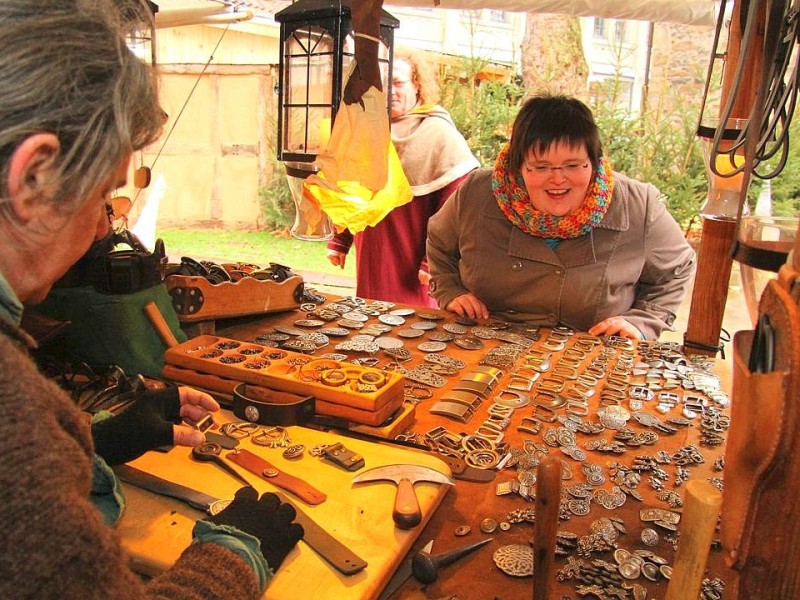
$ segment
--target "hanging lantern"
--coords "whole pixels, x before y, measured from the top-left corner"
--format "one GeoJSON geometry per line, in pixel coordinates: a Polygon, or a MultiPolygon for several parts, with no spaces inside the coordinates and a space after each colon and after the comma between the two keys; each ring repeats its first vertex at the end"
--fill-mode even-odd
{"type": "MultiPolygon", "coordinates": [[[[295,223],[291,230],[292,236],[308,240],[322,240],[331,238],[332,228],[327,215],[302,195],[302,180],[318,170],[311,164],[324,149],[330,137],[332,124],[343,95],[347,74],[355,55],[355,41],[349,0],[299,0],[274,15],[280,26],[281,43],[278,92],[277,159],[284,162],[297,211],[295,223]]],[[[394,29],[399,26],[399,21],[387,12],[381,9],[378,57],[384,91],[390,89],[394,36],[394,29]]],[[[391,96],[387,93],[387,112],[391,96]]]]}

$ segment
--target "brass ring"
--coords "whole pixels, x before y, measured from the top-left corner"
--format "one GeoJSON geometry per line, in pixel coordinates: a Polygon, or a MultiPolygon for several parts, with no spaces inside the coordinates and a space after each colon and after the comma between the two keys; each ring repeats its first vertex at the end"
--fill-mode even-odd
{"type": "Polygon", "coordinates": [[[324,372],[319,380],[321,384],[331,387],[338,387],[342,386],[349,381],[349,377],[345,371],[339,368],[324,372]]]}

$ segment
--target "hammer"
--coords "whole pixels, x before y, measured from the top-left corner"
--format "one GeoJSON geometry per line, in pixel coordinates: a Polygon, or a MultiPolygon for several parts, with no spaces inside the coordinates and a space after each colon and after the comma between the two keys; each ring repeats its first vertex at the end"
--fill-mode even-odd
{"type": "Polygon", "coordinates": [[[420,523],[422,518],[421,509],[414,490],[414,484],[421,481],[454,485],[453,479],[431,468],[412,464],[395,464],[372,468],[359,474],[352,480],[353,484],[368,482],[388,480],[394,482],[397,486],[396,497],[392,517],[397,527],[404,529],[411,529],[420,523]]]}

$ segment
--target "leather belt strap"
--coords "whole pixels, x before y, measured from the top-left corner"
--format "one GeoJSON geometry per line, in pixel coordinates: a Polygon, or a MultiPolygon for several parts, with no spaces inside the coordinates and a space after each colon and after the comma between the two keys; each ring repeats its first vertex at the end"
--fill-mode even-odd
{"type": "Polygon", "coordinates": [[[459,457],[445,454],[437,453],[437,457],[447,464],[450,468],[454,478],[467,481],[478,482],[489,482],[494,480],[495,476],[495,472],[487,469],[480,469],[467,464],[464,460],[459,457]]]}
{"type": "MultiPolygon", "coordinates": [[[[292,505],[296,512],[295,522],[299,523],[304,529],[303,541],[322,558],[344,575],[352,575],[364,569],[368,564],[320,526],[285,496],[278,491],[276,494],[281,501],[292,505]]],[[[229,504],[230,500],[219,500],[211,496],[184,486],[174,483],[128,465],[119,465],[114,467],[114,471],[122,481],[148,491],[183,501],[193,508],[212,514],[216,514],[229,504]]]]}
{"type": "Polygon", "coordinates": [[[313,418],[315,414],[315,396],[304,396],[257,386],[240,383],[233,390],[233,411],[236,416],[242,419],[259,424],[287,426],[304,424],[313,418]]]}
{"type": "Polygon", "coordinates": [[[344,575],[352,575],[364,569],[368,563],[354,553],[346,546],[337,540],[286,497],[278,492],[276,494],[282,502],[290,504],[295,508],[296,514],[295,522],[299,523],[304,529],[303,541],[313,549],[325,560],[344,575]]]}
{"type": "Polygon", "coordinates": [[[302,500],[311,505],[316,505],[325,501],[328,496],[301,479],[282,471],[263,458],[245,449],[238,449],[227,454],[226,458],[261,477],[275,486],[293,493],[302,500]]]}
{"type": "Polygon", "coordinates": [[[211,515],[215,515],[229,504],[231,500],[221,500],[201,492],[164,479],[128,465],[123,464],[115,466],[113,470],[122,481],[148,491],[177,499],[186,503],[193,508],[206,512],[211,515]]]}

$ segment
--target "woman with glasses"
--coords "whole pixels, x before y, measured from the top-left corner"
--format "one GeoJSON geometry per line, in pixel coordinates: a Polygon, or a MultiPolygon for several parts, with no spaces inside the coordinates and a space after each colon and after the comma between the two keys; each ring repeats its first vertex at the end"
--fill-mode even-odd
{"type": "Polygon", "coordinates": [[[511,140],[498,156],[494,167],[473,172],[429,223],[427,253],[432,277],[430,291],[442,308],[473,319],[485,319],[490,316],[548,326],[564,325],[596,335],[618,335],[635,339],[656,339],[664,329],[670,328],[694,270],[695,256],[677,223],[666,210],[655,187],[616,173],[603,153],[599,132],[589,108],[577,99],[561,96],[536,96],[526,101],[514,122],[511,140]]]}
{"type": "Polygon", "coordinates": [[[425,259],[425,244],[428,220],[454,191],[469,172],[480,166],[446,110],[435,103],[438,96],[438,88],[433,67],[414,51],[397,52],[393,64],[393,77],[391,93],[391,137],[413,192],[412,201],[394,209],[377,225],[353,236],[347,231],[336,235],[328,244],[327,257],[332,264],[344,267],[346,256],[354,240],[356,245],[357,294],[365,298],[432,307],[437,306],[428,293],[428,271],[425,259]]]}

